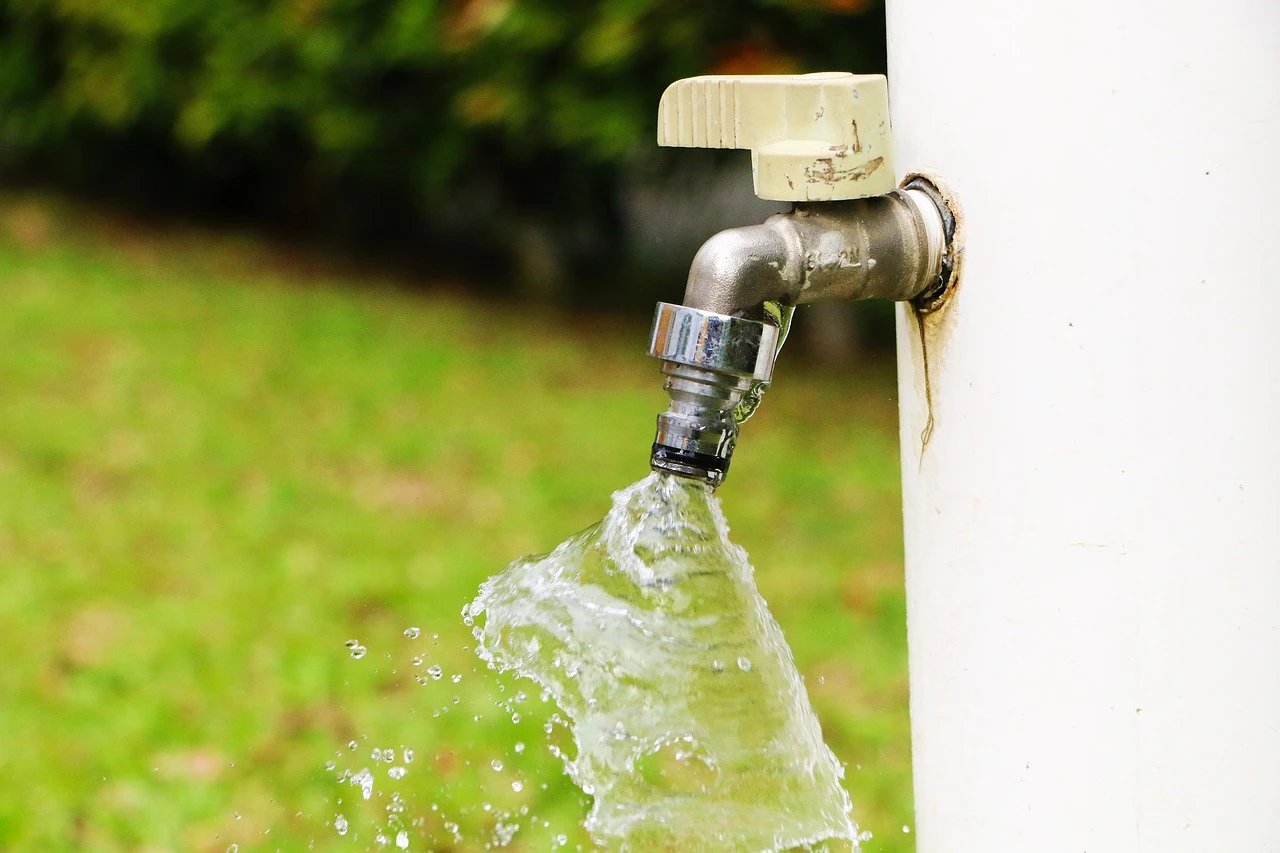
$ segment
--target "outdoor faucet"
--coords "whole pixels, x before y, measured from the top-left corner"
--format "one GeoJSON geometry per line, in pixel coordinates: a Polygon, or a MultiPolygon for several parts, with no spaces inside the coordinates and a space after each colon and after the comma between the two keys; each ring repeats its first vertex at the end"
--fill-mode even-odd
{"type": "Polygon", "coordinates": [[[650,341],[650,354],[662,360],[670,405],[658,418],[651,468],[719,486],[727,472],[740,425],[752,414],[769,382],[795,306],[824,300],[882,298],[911,302],[922,311],[938,306],[950,286],[955,271],[955,218],[941,190],[923,176],[912,176],[898,189],[892,163],[886,81],[883,76],[839,72],[803,75],[709,76],[680,80],[666,89],[659,106],[658,144],[664,146],[751,149],[756,194],[765,199],[795,202],[791,212],[772,216],[763,224],[721,231],[704,243],[692,262],[682,305],[658,303],[650,341]]]}

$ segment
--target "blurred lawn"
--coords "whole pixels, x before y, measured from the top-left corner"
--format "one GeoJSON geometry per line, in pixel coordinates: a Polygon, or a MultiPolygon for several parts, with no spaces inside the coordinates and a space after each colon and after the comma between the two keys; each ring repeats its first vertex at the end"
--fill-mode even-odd
{"type": "MultiPolygon", "coordinates": [[[[576,825],[587,806],[546,750],[547,706],[476,666],[458,613],[482,580],[522,553],[546,550],[603,515],[612,491],[644,476],[654,416],[664,401],[656,365],[643,356],[646,321],[484,303],[369,280],[240,237],[139,227],[45,199],[25,199],[0,205],[0,472],[0,850],[17,851],[376,850],[378,830],[406,831],[410,850],[487,850],[502,825],[522,824],[507,850],[546,851],[563,832],[570,848],[586,842],[576,825]],[[392,746],[408,774],[395,781],[371,751],[392,746]],[[370,800],[340,774],[369,767],[375,778],[370,800]],[[343,644],[352,637],[370,650],[356,661],[343,644]],[[344,837],[332,825],[338,813],[351,823],[344,837]]],[[[760,586],[792,645],[832,748],[845,763],[858,820],[877,835],[868,850],[912,851],[905,641],[892,367],[830,378],[785,357],[763,409],[746,430],[722,499],[736,538],[752,554],[760,586]]]]}

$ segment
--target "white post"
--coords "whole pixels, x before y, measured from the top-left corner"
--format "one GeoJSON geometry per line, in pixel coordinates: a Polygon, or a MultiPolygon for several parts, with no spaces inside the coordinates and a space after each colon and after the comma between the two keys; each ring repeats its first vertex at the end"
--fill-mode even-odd
{"type": "Polygon", "coordinates": [[[1274,0],[1072,0],[889,0],[891,112],[899,164],[928,167],[949,182],[966,210],[967,250],[961,287],[948,309],[926,323],[923,346],[914,318],[899,313],[899,353],[917,836],[919,853],[1257,853],[1280,850],[1280,225],[1280,4],[1274,0]],[[931,399],[933,430],[921,447],[931,399]]]}

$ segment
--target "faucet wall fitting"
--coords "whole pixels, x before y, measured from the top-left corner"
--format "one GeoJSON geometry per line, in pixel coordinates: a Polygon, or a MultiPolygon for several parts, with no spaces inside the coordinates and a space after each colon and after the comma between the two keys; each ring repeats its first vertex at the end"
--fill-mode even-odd
{"type": "Polygon", "coordinates": [[[945,269],[948,252],[949,213],[935,194],[918,185],[868,199],[800,204],[790,213],[773,216],[763,224],[723,231],[709,239],[696,254],[688,278],[683,307],[660,302],[656,310],[649,353],[662,360],[670,406],[660,415],[651,455],[651,468],[719,485],[727,473],[740,423],[744,421],[771,380],[775,356],[786,333],[766,308],[777,305],[788,318],[792,306],[832,299],[888,298],[898,301],[933,299],[946,285],[945,269]]]}

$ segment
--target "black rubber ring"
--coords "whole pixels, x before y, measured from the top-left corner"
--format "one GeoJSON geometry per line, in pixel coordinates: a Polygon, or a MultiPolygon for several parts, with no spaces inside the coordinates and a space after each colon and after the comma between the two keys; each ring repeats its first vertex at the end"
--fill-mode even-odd
{"type": "Polygon", "coordinates": [[[693,452],[654,443],[651,452],[651,460],[656,463],[666,461],[671,461],[706,472],[717,472],[722,475],[728,471],[730,459],[711,455],[693,452]]]}

